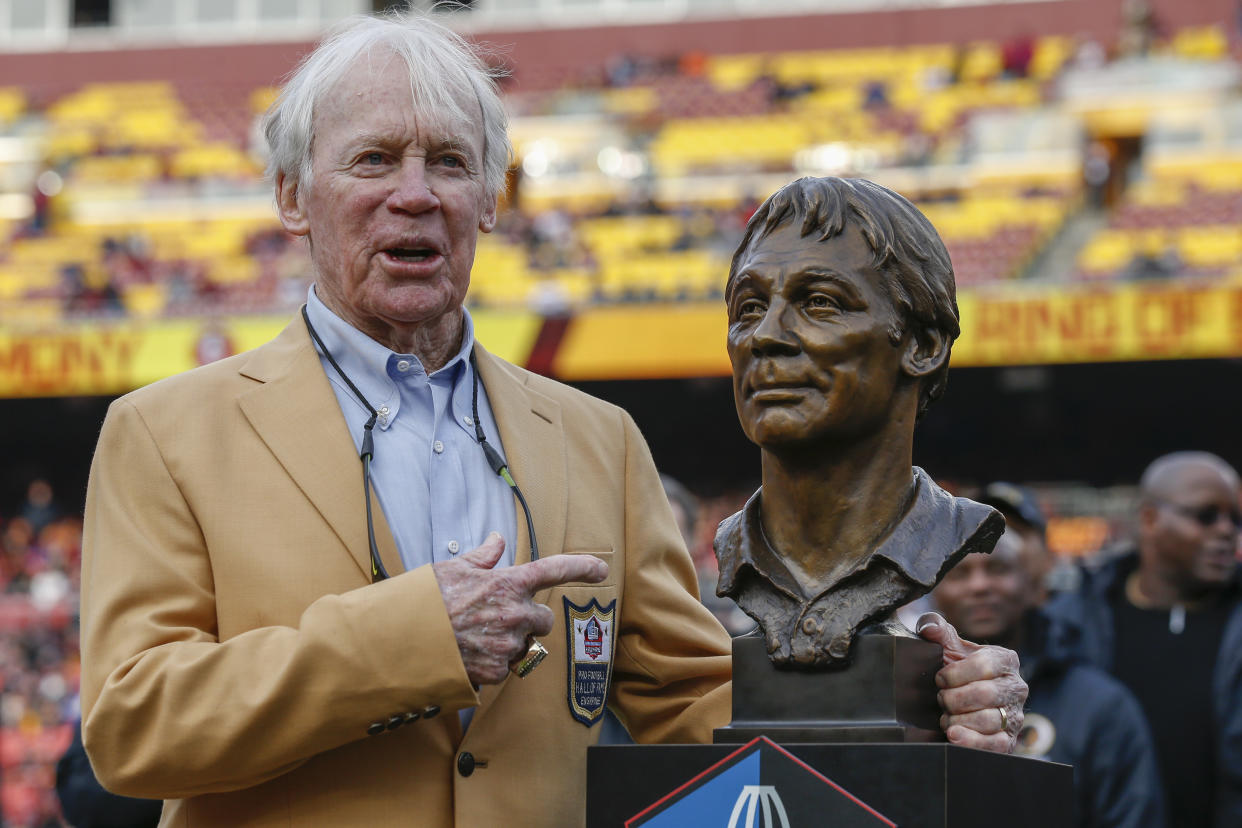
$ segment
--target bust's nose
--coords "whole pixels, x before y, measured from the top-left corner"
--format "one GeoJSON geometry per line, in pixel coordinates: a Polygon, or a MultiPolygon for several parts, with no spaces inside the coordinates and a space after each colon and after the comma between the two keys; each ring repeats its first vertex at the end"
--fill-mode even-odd
{"type": "Polygon", "coordinates": [[[758,355],[770,355],[784,353],[795,353],[801,348],[798,339],[794,336],[788,323],[790,315],[794,309],[780,297],[774,297],[760,321],[751,334],[750,345],[752,352],[758,355]]]}

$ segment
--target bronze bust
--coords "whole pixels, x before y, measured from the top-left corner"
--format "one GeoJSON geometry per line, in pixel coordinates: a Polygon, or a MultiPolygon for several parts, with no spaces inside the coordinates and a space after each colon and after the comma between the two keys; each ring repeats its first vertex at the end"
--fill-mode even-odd
{"type": "Polygon", "coordinates": [[[771,660],[779,666],[822,667],[846,664],[855,634],[873,624],[890,633],[904,634],[892,612],[925,593],[966,553],[990,551],[1005,527],[1001,515],[989,507],[948,494],[911,462],[914,423],[943,392],[952,344],[960,332],[953,274],[947,250],[930,222],[906,198],[862,179],[803,178],[782,188],[756,211],[733,258],[726,289],[735,402],[744,431],[762,450],[762,485],[742,511],[722,521],[714,543],[721,572],[716,594],[731,598],[760,625],[771,660]]]}

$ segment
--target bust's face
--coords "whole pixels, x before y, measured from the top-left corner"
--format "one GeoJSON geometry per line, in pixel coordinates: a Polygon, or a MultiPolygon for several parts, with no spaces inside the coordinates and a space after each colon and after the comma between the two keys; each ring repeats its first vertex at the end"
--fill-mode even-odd
{"type": "Polygon", "coordinates": [[[883,285],[884,276],[872,266],[873,253],[859,230],[849,223],[841,234],[822,242],[813,235],[803,238],[795,225],[785,225],[752,246],[738,264],[728,297],[728,350],[733,370],[735,400],[744,431],[752,441],[765,448],[777,449],[859,436],[877,430],[893,416],[894,397],[902,374],[902,347],[890,339],[890,331],[901,328],[901,320],[883,285]]]}

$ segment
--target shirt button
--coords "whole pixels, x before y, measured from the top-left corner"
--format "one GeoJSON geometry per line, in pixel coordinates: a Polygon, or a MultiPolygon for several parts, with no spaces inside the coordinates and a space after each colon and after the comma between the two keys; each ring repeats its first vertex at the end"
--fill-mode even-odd
{"type": "Polygon", "coordinates": [[[474,426],[474,421],[471,416],[463,416],[462,419],[463,423],[467,426],[474,426]]]}
{"type": "Polygon", "coordinates": [[[437,439],[433,444],[433,451],[437,454],[443,453],[445,447],[443,442],[437,439]]]}
{"type": "Polygon", "coordinates": [[[460,548],[459,542],[455,540],[452,540],[447,543],[447,548],[450,553],[455,555],[459,552],[460,548]]]}
{"type": "Polygon", "coordinates": [[[407,360],[401,360],[396,363],[397,370],[402,372],[406,372],[411,368],[411,363],[407,360]]]}

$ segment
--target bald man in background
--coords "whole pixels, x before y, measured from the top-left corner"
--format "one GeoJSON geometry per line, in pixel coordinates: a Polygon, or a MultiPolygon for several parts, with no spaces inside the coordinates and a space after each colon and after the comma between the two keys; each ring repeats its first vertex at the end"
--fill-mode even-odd
{"type": "Polygon", "coordinates": [[[1048,611],[1081,627],[1087,656],[1130,688],[1141,704],[1155,738],[1171,825],[1183,828],[1242,826],[1242,571],[1238,556],[1242,513],[1239,509],[1239,478],[1235,469],[1219,457],[1203,452],[1177,452],[1156,459],[1141,476],[1137,544],[1085,572],[1079,590],[1054,599],[1048,611]]]}

